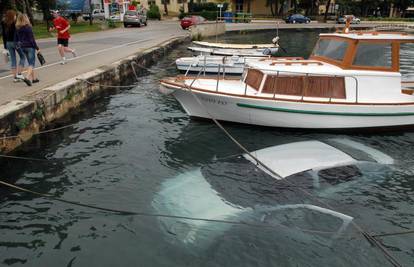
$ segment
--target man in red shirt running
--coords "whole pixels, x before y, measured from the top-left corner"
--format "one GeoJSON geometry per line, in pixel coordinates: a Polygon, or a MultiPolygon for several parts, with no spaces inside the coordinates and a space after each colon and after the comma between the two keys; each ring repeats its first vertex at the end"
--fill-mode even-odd
{"type": "Polygon", "coordinates": [[[72,49],[68,47],[70,35],[69,33],[70,25],[68,21],[64,18],[58,14],[58,11],[51,11],[53,17],[54,17],[53,21],[54,27],[51,27],[50,30],[51,31],[56,29],[57,33],[57,40],[58,50],[60,55],[62,59],[61,64],[66,64],[66,61],[65,52],[68,52],[72,53],[73,57],[76,57],[76,54],[75,49],[72,49]]]}

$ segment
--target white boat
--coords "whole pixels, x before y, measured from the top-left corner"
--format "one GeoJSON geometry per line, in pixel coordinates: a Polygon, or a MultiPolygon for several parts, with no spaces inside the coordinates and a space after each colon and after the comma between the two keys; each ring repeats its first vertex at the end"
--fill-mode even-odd
{"type": "MultiPolygon", "coordinates": [[[[221,43],[217,43],[198,41],[193,41],[193,43],[199,46],[216,48],[235,49],[256,49],[273,47],[276,45],[274,43],[266,44],[233,44],[221,43]]],[[[276,39],[277,41],[279,40],[277,39],[276,39]]]]}
{"type": "Polygon", "coordinates": [[[300,57],[270,57],[266,58],[258,57],[250,57],[228,56],[201,55],[200,55],[193,57],[185,57],[177,59],[176,62],[177,69],[183,72],[195,72],[210,73],[218,74],[216,73],[235,74],[241,74],[244,72],[246,63],[269,60],[273,61],[299,60],[304,60],[300,57]]]}
{"type": "Polygon", "coordinates": [[[278,47],[260,48],[245,49],[223,48],[217,48],[195,47],[188,47],[189,50],[199,53],[203,55],[210,55],[233,56],[239,56],[262,57],[269,57],[270,55],[274,55],[278,52],[278,47]]]}
{"type": "Polygon", "coordinates": [[[337,129],[408,126],[414,124],[414,81],[402,81],[400,70],[399,52],[401,43],[414,43],[414,36],[402,33],[360,32],[336,33],[321,34],[313,52],[308,60],[287,60],[282,62],[260,61],[249,62],[245,72],[241,79],[221,77],[219,79],[204,77],[195,78],[187,77],[166,78],[161,81],[163,92],[171,92],[190,116],[208,118],[212,116],[219,120],[274,127],[328,129],[337,129]]]}

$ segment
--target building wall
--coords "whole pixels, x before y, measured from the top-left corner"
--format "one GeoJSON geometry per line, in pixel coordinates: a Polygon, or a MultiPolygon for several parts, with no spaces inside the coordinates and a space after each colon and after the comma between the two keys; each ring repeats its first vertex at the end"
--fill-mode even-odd
{"type": "MultiPolygon", "coordinates": [[[[257,17],[262,15],[265,16],[270,16],[272,15],[271,11],[270,6],[267,6],[267,0],[250,0],[250,13],[257,17]]],[[[231,0],[231,4],[229,7],[232,9],[228,11],[234,12],[238,12],[239,10],[240,5],[242,4],[243,8],[242,12],[247,13],[248,11],[248,0],[231,0]]],[[[285,13],[289,10],[291,9],[291,0],[287,0],[283,8],[285,13]]]]}

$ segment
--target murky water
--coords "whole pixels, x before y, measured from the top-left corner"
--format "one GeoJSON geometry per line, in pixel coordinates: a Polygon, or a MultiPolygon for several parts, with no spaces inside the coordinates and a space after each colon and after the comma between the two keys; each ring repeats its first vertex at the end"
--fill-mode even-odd
{"type": "MultiPolygon", "coordinates": [[[[344,222],[337,217],[301,209],[274,209],[288,204],[327,204],[335,210],[353,217],[355,222],[370,233],[396,232],[414,228],[414,132],[406,131],[389,133],[343,134],[292,131],[233,124],[225,124],[227,129],[250,150],[299,141],[345,138],[374,148],[392,157],[395,165],[363,164],[349,172],[343,169],[324,174],[318,191],[313,185],[302,183],[309,177],[300,177],[295,187],[277,183],[269,176],[260,172],[245,160],[235,156],[241,152],[212,122],[190,120],[173,97],[158,94],[158,78],[176,74],[173,59],[189,54],[182,46],[151,69],[155,74],[142,77],[136,88],[121,91],[93,100],[77,114],[67,117],[55,126],[76,123],[74,127],[35,138],[16,154],[45,161],[8,159],[1,162],[1,179],[35,191],[52,194],[62,198],[102,207],[153,214],[157,213],[227,220],[269,225],[274,227],[258,227],[133,215],[121,215],[72,205],[0,187],[0,265],[25,266],[389,266],[382,253],[374,247],[350,224],[337,234],[344,222]],[[308,190],[313,196],[307,196],[302,190],[308,190]]],[[[389,250],[405,267],[414,265],[414,238],[413,234],[379,238],[389,250]]],[[[291,55],[308,55],[316,39],[316,32],[280,31],[282,44],[291,55]]],[[[229,35],[225,39],[240,42],[254,39],[258,42],[268,42],[273,33],[259,33],[251,35],[229,35]]],[[[406,59],[403,63],[406,72],[411,66],[406,59]]]]}

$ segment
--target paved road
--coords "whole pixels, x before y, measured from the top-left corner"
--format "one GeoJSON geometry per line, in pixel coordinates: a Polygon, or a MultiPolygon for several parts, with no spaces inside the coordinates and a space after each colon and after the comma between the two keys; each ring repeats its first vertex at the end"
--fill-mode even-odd
{"type": "Polygon", "coordinates": [[[181,29],[178,22],[168,21],[159,22],[157,21],[151,21],[147,27],[135,28],[118,28],[113,30],[91,33],[83,33],[72,36],[71,42],[71,46],[77,50],[78,57],[73,59],[70,54],[67,55],[68,63],[65,65],[59,65],[60,57],[56,48],[56,40],[53,38],[39,40],[38,44],[47,62],[46,66],[39,67],[36,71],[41,82],[31,87],[26,86],[24,83],[13,83],[12,78],[9,74],[9,66],[2,61],[0,64],[0,105],[49,86],[116,61],[138,52],[149,48],[165,41],[173,37],[184,36],[189,33],[181,29]]]}

